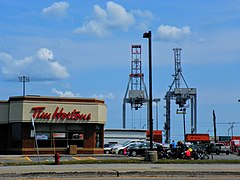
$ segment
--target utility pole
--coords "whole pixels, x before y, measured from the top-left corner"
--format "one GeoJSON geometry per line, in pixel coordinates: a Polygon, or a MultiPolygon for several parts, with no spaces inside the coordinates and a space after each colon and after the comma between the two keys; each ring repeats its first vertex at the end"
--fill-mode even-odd
{"type": "Polygon", "coordinates": [[[214,109],[213,112],[213,118],[214,132],[214,142],[216,143],[217,142],[216,131],[216,117],[214,109]]]}
{"type": "Polygon", "coordinates": [[[183,118],[184,132],[184,142],[186,142],[186,119],[185,121],[186,117],[186,108],[184,108],[183,111],[183,118]]]}
{"type": "Polygon", "coordinates": [[[149,113],[148,117],[150,138],[150,149],[146,151],[146,155],[145,160],[147,160],[151,162],[157,161],[158,160],[158,156],[157,151],[154,151],[153,148],[153,125],[152,108],[152,100],[153,102],[152,93],[152,53],[151,40],[152,34],[151,36],[151,31],[150,31],[143,33],[143,38],[147,38],[148,39],[149,57],[149,96],[148,107],[149,113]]]}
{"type": "Polygon", "coordinates": [[[232,135],[231,139],[233,139],[233,129],[235,122],[232,122],[230,129],[231,127],[231,137],[232,135]]]}
{"type": "Polygon", "coordinates": [[[149,59],[149,102],[148,100],[149,106],[149,124],[150,140],[150,150],[153,150],[153,126],[152,109],[152,55],[151,38],[151,31],[150,31],[143,33],[143,38],[147,38],[148,40],[148,45],[149,53],[148,51],[149,59]]]}
{"type": "Polygon", "coordinates": [[[158,130],[158,102],[160,102],[160,98],[154,98],[153,101],[154,102],[156,103],[156,130],[158,130]]]}

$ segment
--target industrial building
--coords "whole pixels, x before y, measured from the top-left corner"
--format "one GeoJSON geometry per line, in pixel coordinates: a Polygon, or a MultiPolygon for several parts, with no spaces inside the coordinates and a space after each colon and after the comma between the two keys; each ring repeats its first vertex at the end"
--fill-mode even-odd
{"type": "MultiPolygon", "coordinates": [[[[123,143],[127,141],[143,139],[145,140],[149,140],[149,131],[144,129],[105,129],[104,134],[104,143],[107,144],[119,144],[123,143]]],[[[154,142],[162,143],[162,130],[154,130],[153,133],[153,138],[154,142]]]]}
{"type": "Polygon", "coordinates": [[[133,140],[146,139],[146,130],[142,129],[105,129],[104,136],[104,143],[107,144],[120,144],[130,140],[133,140]]]}

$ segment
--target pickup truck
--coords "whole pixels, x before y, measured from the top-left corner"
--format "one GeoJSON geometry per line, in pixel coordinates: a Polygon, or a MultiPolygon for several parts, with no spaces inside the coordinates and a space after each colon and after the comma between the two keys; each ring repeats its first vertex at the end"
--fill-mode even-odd
{"type": "Polygon", "coordinates": [[[229,155],[231,151],[230,146],[226,146],[222,143],[214,143],[216,144],[211,144],[210,152],[212,153],[216,153],[218,155],[221,153],[226,153],[226,155],[229,155]]]}

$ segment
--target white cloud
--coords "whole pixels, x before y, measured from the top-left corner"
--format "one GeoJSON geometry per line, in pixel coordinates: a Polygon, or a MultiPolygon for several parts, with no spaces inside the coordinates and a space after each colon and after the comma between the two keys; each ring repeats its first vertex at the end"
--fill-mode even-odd
{"type": "Polygon", "coordinates": [[[56,2],[52,4],[52,5],[48,7],[43,9],[42,12],[43,15],[51,17],[62,18],[66,16],[67,14],[67,10],[69,6],[69,3],[64,1],[60,1],[62,2],[56,2]]]}
{"type": "Polygon", "coordinates": [[[13,58],[11,55],[3,52],[0,52],[0,65],[2,66],[2,70],[1,72],[3,77],[8,80],[12,80],[17,78],[17,76],[22,75],[26,75],[31,76],[32,81],[33,80],[43,80],[41,81],[53,80],[64,79],[69,77],[69,74],[66,67],[60,64],[58,61],[54,60],[54,56],[53,52],[46,48],[42,48],[37,51],[36,54],[30,56],[24,57],[23,58],[18,60],[13,58]]]}
{"type": "Polygon", "coordinates": [[[97,95],[97,94],[92,95],[92,97],[102,99],[106,99],[111,100],[115,99],[115,96],[111,93],[105,95],[101,94],[97,95]]]}
{"type": "Polygon", "coordinates": [[[114,26],[119,27],[126,31],[130,25],[131,26],[134,22],[134,16],[125,10],[124,6],[123,8],[122,6],[110,1],[110,2],[107,3],[108,21],[108,22],[110,26],[114,26]]]}
{"type": "MultiPolygon", "coordinates": [[[[52,90],[51,91],[61,97],[82,97],[77,93],[74,94],[73,92],[69,91],[64,91],[66,92],[58,90],[56,88],[52,88],[52,90]]],[[[108,94],[103,95],[105,94],[95,94],[91,96],[90,97],[94,98],[107,100],[111,100],[115,99],[115,97],[112,93],[108,93],[108,94]]]]}
{"type": "Polygon", "coordinates": [[[56,94],[61,97],[79,97],[79,94],[74,94],[73,92],[69,91],[65,91],[65,92],[57,90],[56,88],[52,88],[52,92],[56,94]]]}
{"type": "Polygon", "coordinates": [[[135,14],[136,24],[137,29],[141,30],[142,31],[147,31],[145,30],[149,29],[150,24],[154,18],[154,17],[151,11],[138,9],[136,10],[131,10],[131,12],[134,16],[135,14]]]}
{"type": "Polygon", "coordinates": [[[43,60],[47,60],[45,61],[49,60],[53,60],[54,58],[53,52],[46,48],[40,48],[42,49],[38,50],[37,55],[39,58],[39,59],[43,60]]]}
{"type": "Polygon", "coordinates": [[[139,9],[135,10],[132,10],[131,13],[135,15],[149,20],[153,20],[154,17],[151,11],[147,10],[144,10],[139,9]]]}
{"type": "Polygon", "coordinates": [[[181,28],[180,28],[173,26],[165,25],[161,25],[157,28],[156,37],[157,39],[169,41],[177,41],[181,40],[186,36],[190,34],[191,34],[190,28],[191,27],[185,26],[181,28]]]}
{"type": "MultiPolygon", "coordinates": [[[[52,88],[52,90],[51,91],[61,97],[82,97],[77,93],[74,94],[73,92],[69,91],[64,91],[66,92],[58,90],[56,88],[52,88]]],[[[91,96],[90,97],[94,98],[111,100],[115,99],[115,96],[111,93],[107,93],[109,94],[97,94],[99,95],[95,94],[91,96]]]]}
{"type": "Polygon", "coordinates": [[[82,26],[82,27],[75,29],[75,32],[78,33],[84,33],[93,34],[98,37],[104,37],[109,35],[110,33],[107,29],[105,25],[95,20],[92,20],[90,21],[82,26]]]}
{"type": "Polygon", "coordinates": [[[135,23],[135,19],[133,15],[129,12],[127,12],[125,8],[122,6],[118,4],[111,1],[107,2],[107,6],[106,9],[101,8],[99,5],[95,5],[94,8],[94,17],[88,21],[84,22],[84,24],[80,27],[76,29],[75,30],[76,33],[88,33],[93,34],[98,37],[102,37],[106,36],[110,34],[110,29],[113,28],[118,28],[124,31],[127,31],[129,27],[133,25],[135,23]]]}

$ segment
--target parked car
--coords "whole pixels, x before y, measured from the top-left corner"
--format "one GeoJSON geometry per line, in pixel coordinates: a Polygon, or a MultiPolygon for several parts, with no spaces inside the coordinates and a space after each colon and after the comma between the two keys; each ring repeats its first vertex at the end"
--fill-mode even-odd
{"type": "Polygon", "coordinates": [[[113,154],[124,154],[124,150],[128,150],[126,149],[131,145],[135,143],[141,143],[146,141],[141,139],[139,140],[134,140],[126,141],[125,143],[113,146],[112,151],[113,154]]]}
{"type": "MultiPolygon", "coordinates": [[[[141,156],[145,155],[145,153],[149,148],[150,150],[150,143],[148,142],[143,142],[145,143],[140,143],[133,146],[130,146],[128,149],[128,155],[131,156],[135,157],[136,156],[141,155],[141,156]]],[[[153,150],[163,149],[163,148],[162,144],[158,143],[153,143],[153,150]]]]}
{"type": "Polygon", "coordinates": [[[119,149],[118,154],[122,154],[127,155],[128,153],[128,149],[136,146],[143,143],[144,142],[133,142],[125,146],[119,147],[119,149]]]}
{"type": "Polygon", "coordinates": [[[226,155],[229,155],[231,151],[230,146],[226,146],[222,143],[213,143],[215,144],[210,144],[208,147],[208,151],[211,153],[216,153],[218,155],[221,153],[226,153],[226,155]]]}
{"type": "Polygon", "coordinates": [[[104,154],[108,154],[112,153],[112,149],[111,151],[112,147],[116,144],[104,144],[104,154]]]}

